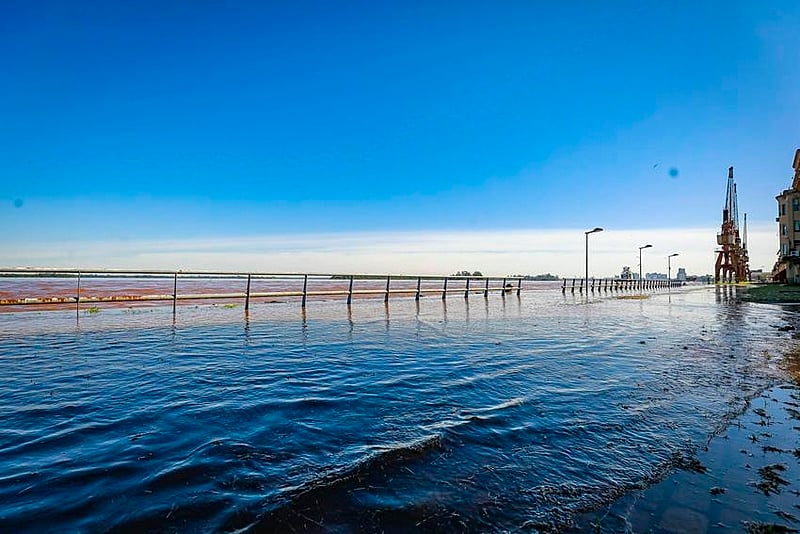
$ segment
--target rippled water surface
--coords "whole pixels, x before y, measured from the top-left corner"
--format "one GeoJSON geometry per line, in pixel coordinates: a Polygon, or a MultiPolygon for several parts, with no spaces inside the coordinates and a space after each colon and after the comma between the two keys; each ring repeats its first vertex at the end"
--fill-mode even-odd
{"type": "Polygon", "coordinates": [[[504,297],[435,299],[357,302],[350,310],[341,302],[313,302],[304,316],[295,303],[256,305],[246,318],[241,307],[202,306],[181,308],[174,322],[169,308],[138,310],[107,309],[75,319],[74,311],[0,314],[0,530],[277,530],[502,530],[563,528],[575,513],[598,507],[679,467],[778,373],[781,355],[794,341],[776,329],[788,320],[781,308],[736,302],[734,290],[703,287],[637,301],[593,296],[589,302],[555,290],[504,297]]]}

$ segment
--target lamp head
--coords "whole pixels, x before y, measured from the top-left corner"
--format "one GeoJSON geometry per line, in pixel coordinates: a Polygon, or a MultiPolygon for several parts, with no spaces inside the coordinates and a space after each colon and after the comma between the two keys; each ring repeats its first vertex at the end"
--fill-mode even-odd
{"type": "Polygon", "coordinates": [[[654,245],[650,244],[649,244],[639,247],[640,250],[648,248],[650,248],[654,245]]]}
{"type": "Polygon", "coordinates": [[[674,253],[670,255],[668,256],[670,257],[674,257],[679,255],[679,253],[674,253]]]}
{"type": "Polygon", "coordinates": [[[587,234],[594,233],[603,231],[603,228],[599,227],[595,227],[594,229],[587,231],[584,233],[587,234]]]}

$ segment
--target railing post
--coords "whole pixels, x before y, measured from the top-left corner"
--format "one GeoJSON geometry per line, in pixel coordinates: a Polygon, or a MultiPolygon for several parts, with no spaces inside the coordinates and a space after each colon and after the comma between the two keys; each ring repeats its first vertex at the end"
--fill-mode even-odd
{"type": "Polygon", "coordinates": [[[442,300],[446,300],[447,291],[448,279],[446,276],[444,279],[442,295],[442,300]]]}
{"type": "Polygon", "coordinates": [[[420,300],[420,293],[421,283],[421,279],[419,276],[417,279],[417,285],[416,289],[415,300],[418,301],[420,300]]]}
{"type": "Polygon", "coordinates": [[[464,297],[466,299],[468,299],[469,293],[470,282],[470,278],[469,277],[466,279],[466,283],[464,297]]]}
{"type": "Polygon", "coordinates": [[[521,294],[522,278],[520,278],[518,279],[517,296],[518,296],[522,295],[521,294]]]}
{"type": "Polygon", "coordinates": [[[489,288],[489,280],[487,277],[485,281],[484,296],[486,298],[488,298],[489,288]]]}
{"type": "Polygon", "coordinates": [[[502,297],[505,298],[506,290],[506,278],[503,278],[501,289],[501,291],[500,292],[502,297]]]}
{"type": "Polygon", "coordinates": [[[176,271],[174,275],[173,296],[173,318],[176,314],[177,296],[177,278],[178,274],[176,271]]]}
{"type": "Polygon", "coordinates": [[[80,299],[81,277],[81,273],[79,270],[77,278],[76,306],[76,319],[79,319],[80,303],[80,299]]]}
{"type": "Polygon", "coordinates": [[[247,279],[246,292],[245,311],[249,311],[250,296],[251,278],[251,274],[248,274],[247,279]]]}
{"type": "Polygon", "coordinates": [[[564,278],[562,282],[562,294],[564,294],[566,290],[566,278],[564,278]]]}
{"type": "Polygon", "coordinates": [[[353,282],[353,276],[351,275],[349,279],[349,285],[347,303],[349,306],[352,302],[353,282]]]}
{"type": "Polygon", "coordinates": [[[307,290],[308,278],[308,274],[305,274],[304,276],[303,291],[301,304],[301,308],[305,309],[307,300],[307,290]]]}
{"type": "Polygon", "coordinates": [[[582,278],[580,279],[579,288],[579,293],[582,294],[583,294],[584,279],[582,278]]]}
{"type": "Polygon", "coordinates": [[[386,282],[385,292],[384,297],[384,303],[388,303],[389,299],[390,289],[390,275],[387,275],[386,282]]]}
{"type": "Polygon", "coordinates": [[[575,278],[573,278],[572,281],[571,289],[571,293],[573,293],[574,295],[575,289],[575,278]]]}

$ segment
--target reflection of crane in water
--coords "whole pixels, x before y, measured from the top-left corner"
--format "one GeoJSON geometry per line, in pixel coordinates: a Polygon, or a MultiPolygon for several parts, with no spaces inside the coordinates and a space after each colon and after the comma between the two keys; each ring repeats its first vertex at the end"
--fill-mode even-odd
{"type": "Polygon", "coordinates": [[[715,282],[744,282],[749,280],[750,272],[748,264],[746,214],[744,218],[744,241],[740,236],[736,185],[733,179],[733,167],[729,167],[728,172],[727,190],[725,206],[723,212],[721,231],[717,236],[717,242],[722,248],[717,250],[717,257],[715,267],[715,282]]]}

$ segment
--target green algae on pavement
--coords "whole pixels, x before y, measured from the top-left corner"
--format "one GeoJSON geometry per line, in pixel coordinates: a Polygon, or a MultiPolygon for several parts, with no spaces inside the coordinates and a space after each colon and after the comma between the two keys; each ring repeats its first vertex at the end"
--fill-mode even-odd
{"type": "Polygon", "coordinates": [[[747,286],[745,291],[741,295],[741,299],[747,301],[761,303],[800,303],[800,285],[772,284],[766,284],[764,285],[753,285],[747,286]]]}

